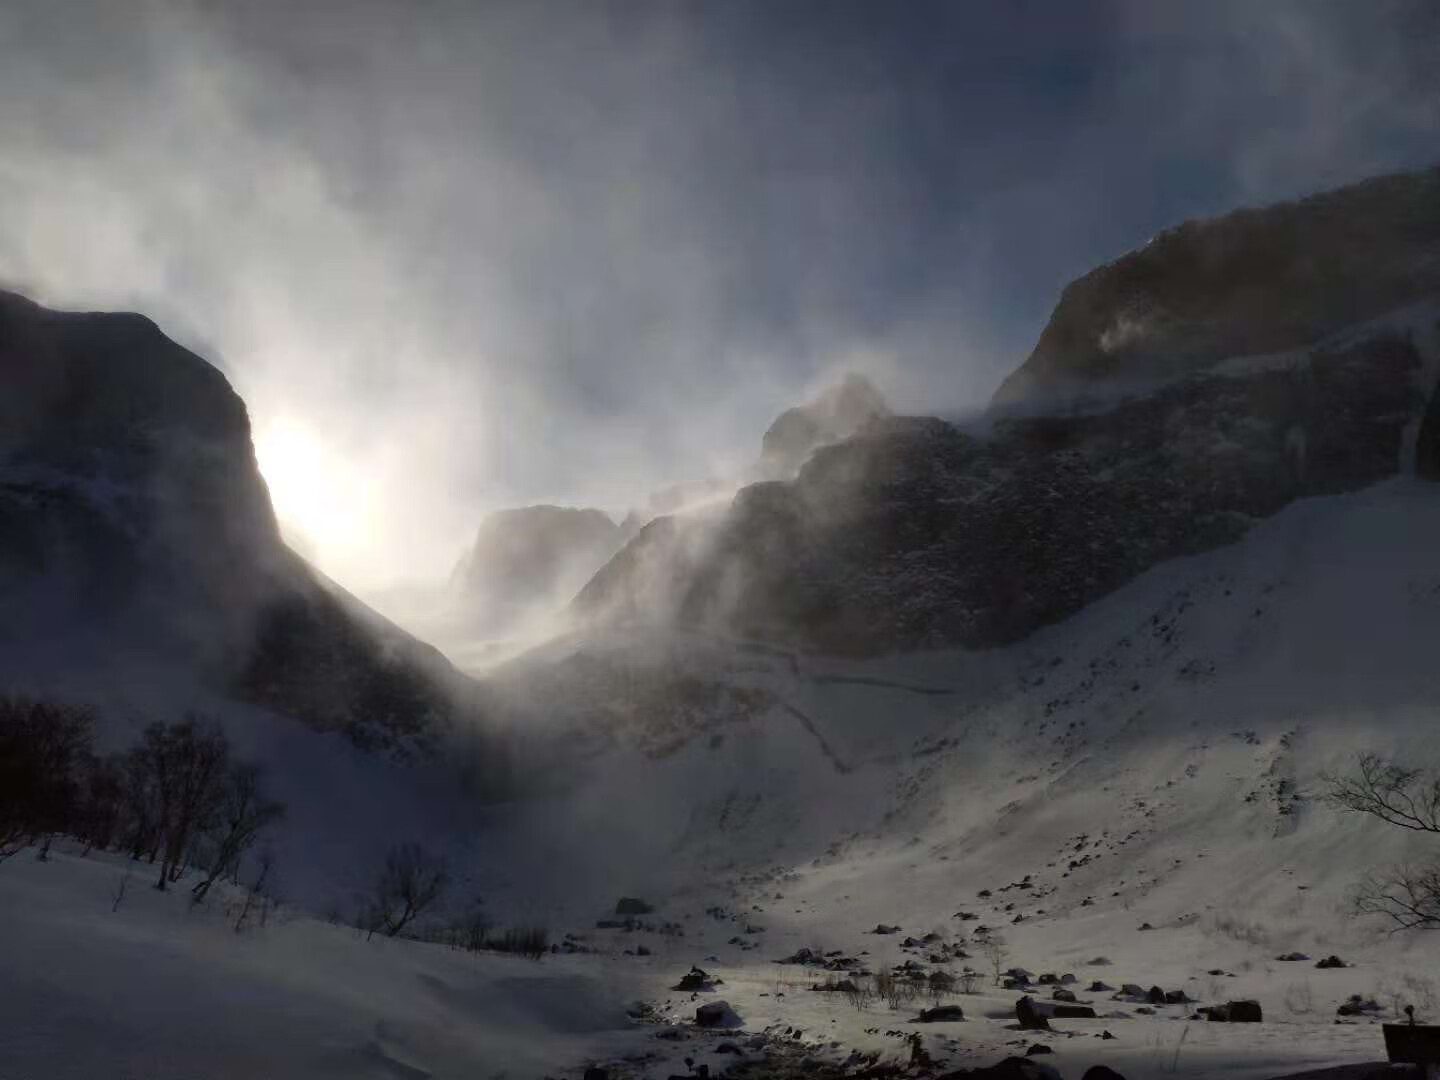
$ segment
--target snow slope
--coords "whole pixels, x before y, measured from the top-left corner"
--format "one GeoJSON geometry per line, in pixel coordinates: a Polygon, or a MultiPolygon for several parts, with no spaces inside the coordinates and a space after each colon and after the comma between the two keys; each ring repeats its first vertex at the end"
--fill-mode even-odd
{"type": "MultiPolygon", "coordinates": [[[[1281,779],[1301,793],[1363,748],[1423,761],[1440,753],[1429,715],[1440,694],[1432,644],[1440,627],[1440,507],[1430,486],[1398,478],[1357,494],[1303,500],[1258,526],[1248,540],[1206,555],[1166,562],[1078,615],[1007,649],[910,654],[868,662],[839,661],[707,638],[637,633],[553,643],[498,674],[493,685],[532,744],[519,758],[560,773],[572,762],[577,780],[560,795],[531,801],[531,813],[564,819],[580,848],[592,843],[586,826],[624,837],[627,801],[640,801],[641,864],[660,858],[709,870],[730,861],[798,866],[819,858],[826,873],[888,874],[876,860],[919,838],[917,873],[964,887],[950,861],[985,867],[976,877],[1032,872],[1043,845],[1080,833],[1138,834],[1100,863],[1057,883],[1059,904],[1075,903],[1144,853],[1209,833],[1236,848],[1289,857],[1322,833],[1342,878],[1377,842],[1359,822],[1338,825],[1307,800],[1277,797],[1281,779]],[[685,709],[633,709],[660,671],[758,698],[733,701],[717,688],[685,709]],[[589,821],[580,807],[605,806],[604,821],[589,821]]],[[[1148,893],[1174,878],[1167,869],[1148,893]]]]}
{"type": "Polygon", "coordinates": [[[916,934],[969,932],[951,916],[967,908],[1009,937],[1015,961],[1033,970],[1073,970],[1098,953],[1114,961],[1105,979],[1183,988],[1200,1000],[1257,995],[1286,1029],[1204,1029],[1189,1036],[1192,1047],[1220,1040],[1210,1057],[1232,1070],[1234,1050],[1259,1071],[1299,1058],[1312,1062],[1375,1059],[1379,1036],[1333,1025],[1335,1005],[1353,993],[1426,997],[1403,977],[1431,977],[1437,946],[1347,916],[1347,894],[1359,875],[1388,862],[1434,854],[1427,839],[1335,813],[1312,798],[1320,776],[1367,750],[1416,764],[1440,765],[1440,737],[1433,720],[1440,684],[1432,647],[1440,633],[1440,505],[1431,486],[1399,478],[1354,495],[1305,499],[1258,526],[1244,542],[1207,555],[1164,563],[1086,611],[1013,647],[982,652],[945,651],[856,664],[774,653],[736,642],[633,639],[557,644],[510,671],[516,700],[529,690],[532,726],[552,725],[534,756],[553,762],[571,753],[586,761],[577,786],[510,810],[502,829],[478,842],[495,857],[488,893],[568,926],[586,926],[615,895],[640,891],[689,928],[691,952],[768,983],[774,960],[805,944],[899,957],[890,939],[861,936],[882,920],[916,934]],[[689,741],[674,735],[674,712],[599,733],[608,665],[641,680],[648,665],[667,670],[685,662],[725,684],[765,691],[772,705],[691,712],[689,741]],[[739,924],[708,926],[700,911],[718,903],[765,928],[757,950],[728,944],[739,924]],[[1332,973],[1272,961],[1292,949],[1359,960],[1360,968],[1332,973]],[[1289,998],[1311,998],[1312,1013],[1289,1013],[1289,998]],[[1217,989],[1209,969],[1235,972],[1217,989]],[[998,892],[1030,875],[1031,889],[998,892]]]}
{"type": "MultiPolygon", "coordinates": [[[[1440,507],[1430,486],[1398,478],[1357,494],[1300,500],[1227,549],[1162,564],[1076,616],[1008,649],[917,654],[859,663],[785,653],[751,643],[637,632],[555,642],[500,671],[488,692],[516,733],[516,773],[540,777],[525,797],[429,823],[355,776],[326,775],[299,816],[344,818],[346,798],[453,851],[466,899],[478,892],[502,923],[535,922],[585,935],[596,955],[549,958],[537,967],[399,943],[369,943],[301,916],[239,942],[210,915],[188,916],[142,887],[115,918],[107,909],[119,866],[97,858],[0,864],[1,997],[19,1019],[0,1043],[0,1076],[99,1074],[118,1061],[138,1075],[576,1075],[586,1061],[655,1054],[615,1074],[665,1077],[712,1045],[682,1026],[679,1043],[652,1039],[655,1027],[625,1025],[614,1010],[634,996],[655,1000],[663,1015],[686,1020],[697,1002],[665,989],[693,962],[718,974],[747,1031],[800,1026],[805,1053],[840,1060],[856,1050],[904,1059],[910,1009],[855,1011],[838,996],[808,992],[806,969],[773,963],[801,946],[861,952],[871,967],[927,956],[901,950],[900,938],[934,931],[978,954],[964,909],[1006,934],[1015,965],[1184,991],[1201,1002],[1256,996],[1267,1010],[1265,1025],[1184,1025],[1178,1005],[1148,1017],[1098,994],[1096,1005],[1128,1016],[1056,1023],[1054,1066],[1071,1079],[1102,1059],[1135,1076],[1267,1076],[1384,1056],[1376,1026],[1334,1024],[1334,1006],[1354,993],[1436,1009],[1435,945],[1346,917],[1345,894],[1359,874],[1387,861],[1430,854],[1427,840],[1336,814],[1309,798],[1319,776],[1365,749],[1419,764],[1440,764],[1440,673],[1431,656],[1440,626],[1440,507]],[[597,930],[621,894],[656,902],[655,931],[597,930]],[[1357,966],[1333,972],[1274,959],[1296,948],[1315,957],[1335,952],[1357,966]],[[157,1010],[175,1001],[182,1022],[156,1034],[157,1010]],[[866,934],[879,921],[902,926],[901,936],[866,934]]],[[[933,1052],[949,1064],[986,1064],[1034,1040],[1005,1026],[1016,994],[991,989],[961,1000],[967,1021],[924,1029],[933,1052]]],[[[311,836],[290,848],[281,875],[354,861],[311,836]]],[[[293,798],[306,779],[298,765],[281,796],[293,798]]]]}
{"type": "Polygon", "coordinates": [[[55,853],[47,864],[20,855],[0,874],[0,907],[8,913],[0,937],[6,962],[0,976],[5,1022],[0,1028],[0,1077],[70,1080],[125,1076],[153,1080],[268,1078],[411,1080],[428,1076],[463,1077],[532,1076],[603,1048],[620,1049],[634,1041],[615,998],[627,986],[627,972],[551,960],[542,966],[510,957],[465,955],[437,946],[382,940],[364,942],[352,931],[282,911],[266,925],[235,934],[219,905],[191,911],[180,892],[156,893],[140,871],[130,882],[118,910],[111,910],[115,892],[127,871],[123,860],[55,853]]]}

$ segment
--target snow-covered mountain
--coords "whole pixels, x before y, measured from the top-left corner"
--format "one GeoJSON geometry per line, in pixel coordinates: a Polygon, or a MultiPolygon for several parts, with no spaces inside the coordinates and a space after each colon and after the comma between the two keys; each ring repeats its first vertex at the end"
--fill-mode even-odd
{"type": "MultiPolygon", "coordinates": [[[[542,912],[551,926],[584,926],[619,895],[644,895],[684,926],[688,939],[590,932],[603,949],[651,945],[667,960],[631,963],[662,977],[709,954],[752,1029],[775,1021],[844,1034],[847,1048],[885,1045],[859,1029],[876,1016],[773,998],[775,961],[802,948],[869,952],[869,966],[917,960],[929,971],[931,950],[903,951],[898,940],[933,932],[976,953],[976,922],[1005,933],[1016,966],[1184,990],[1193,999],[1259,997],[1272,1023],[1264,1037],[1199,1031],[1182,1074],[1272,1076],[1309,1061],[1375,1060],[1378,1037],[1332,1023],[1345,997],[1387,986],[1412,1000],[1434,952],[1348,914],[1347,896],[1360,877],[1391,862],[1434,856],[1432,839],[1340,814],[1318,800],[1322,774],[1347,770],[1362,751],[1416,764],[1440,762],[1434,717],[1440,682],[1430,654],[1440,627],[1440,503],[1429,483],[1397,476],[1360,492],[1301,498],[1218,550],[1164,561],[1078,613],[1008,646],[979,650],[953,648],[850,660],[706,634],[635,630],[562,640],[496,674],[491,687],[525,719],[521,771],[553,776],[556,787],[483,826],[478,844],[496,857],[482,887],[502,911],[542,912]],[[1316,957],[1337,953],[1356,966],[1333,976],[1274,958],[1297,950],[1316,957]],[[878,922],[903,928],[893,939],[868,933],[878,922]],[[1308,980],[1309,1005],[1284,1004],[1308,980]],[[1103,972],[1084,968],[1097,955],[1111,962],[1103,972]]],[[[1114,1028],[1121,1040],[1110,1060],[1127,1075],[1158,1076],[1153,1046],[1169,1029],[1114,1028]]],[[[967,1053],[1004,1054],[1002,1031],[987,1051],[967,1024],[967,1053]]]]}
{"type": "MultiPolygon", "coordinates": [[[[720,1068],[788,1051],[822,1063],[870,1053],[898,1066],[909,1060],[909,1032],[946,1068],[987,1064],[1014,1053],[1014,992],[989,986],[959,998],[965,1022],[922,1026],[879,1002],[859,1011],[838,995],[808,991],[826,973],[785,959],[802,948],[856,957],[872,971],[911,962],[927,972],[981,965],[978,925],[1005,934],[1009,964],[1036,972],[1074,972],[1101,1018],[1055,1022],[1055,1033],[1023,1035],[1054,1048],[1053,1064],[1070,1080],[1102,1061],[1131,1079],[1161,1076],[1257,1079],[1384,1057],[1378,1027],[1336,1022],[1335,1009],[1351,994],[1419,1004],[1433,977],[1434,949],[1346,915],[1346,895],[1358,876],[1387,862],[1429,855],[1430,839],[1337,813],[1315,799],[1321,773],[1343,768],[1363,749],[1414,763],[1440,761],[1434,718],[1440,683],[1431,655],[1440,627],[1440,505],[1430,484],[1397,477],[1362,492],[1300,499],[1228,547],[1164,562],[1077,614],[1006,648],[935,650],[877,660],[842,660],[698,634],[621,633],[556,641],[492,678],[493,699],[523,722],[522,768],[550,788],[468,815],[465,842],[451,849],[500,923],[543,924],[594,951],[539,964],[394,942],[372,942],[296,914],[261,934],[239,939],[214,915],[161,912],[148,889],[112,916],[108,898],[125,867],[58,856],[54,867],[5,866],[0,891],[13,915],[0,926],[0,945],[43,974],[18,1001],[20,1018],[105,1016],[75,1061],[147,1063],[158,1040],[169,1052],[156,1077],[203,1073],[219,1047],[238,1067],[277,1076],[516,1074],[579,1077],[586,1062],[602,1061],[616,1078],[682,1075],[684,1056],[720,1068]],[[690,1024],[697,1001],[670,988],[696,962],[725,983],[716,991],[738,1011],[747,1034],[706,1036],[690,1024]],[[1192,1002],[1143,1012],[1086,989],[1091,980],[1183,990],[1192,1002]],[[1263,1002],[1264,1025],[1182,1024],[1195,1004],[1245,997],[1263,1002]],[[145,1002],[173,1001],[189,1020],[183,1032],[161,1038],[133,986],[137,969],[147,970],[145,1002]],[[596,928],[628,894],[657,905],[638,930],[596,928]],[[655,1022],[634,1024],[622,1008],[636,998],[655,1004],[655,1022]],[[1316,971],[1314,959],[1334,952],[1351,967],[1316,971]],[[727,1037],[744,1049],[740,1058],[714,1052],[727,1037]],[[971,954],[935,962],[940,945],[971,954]],[[237,1026],[267,1037],[236,1040],[237,1026]]],[[[0,1059],[35,1066],[51,1060],[42,1043],[0,1044],[0,1059]]]]}
{"type": "Polygon", "coordinates": [[[170,340],[140,315],[58,312],[7,292],[0,299],[0,583],[6,617],[0,621],[0,661],[10,687],[91,682],[187,681],[223,697],[259,705],[323,731],[341,731],[361,745],[404,753],[425,749],[456,722],[469,689],[440,654],[373,613],[283,545],[252,448],[246,409],[218,370],[170,340]]]}
{"type": "Polygon", "coordinates": [[[737,474],[676,483],[648,494],[645,510],[632,509],[618,524],[601,509],[538,505],[494,511],[482,520],[475,539],[454,568],[446,585],[417,606],[425,613],[412,616],[423,629],[445,643],[450,655],[469,670],[481,671],[553,633],[569,628],[571,601],[610,560],[651,521],[661,520],[660,528],[706,532],[709,523],[742,488],[758,481],[792,478],[816,450],[848,439],[873,421],[891,416],[882,396],[865,377],[852,373],[804,404],[783,411],[764,433],[757,459],[737,474]]]}
{"type": "MultiPolygon", "coordinates": [[[[795,478],[751,484],[714,513],[658,517],[612,557],[576,599],[578,626],[488,673],[473,701],[508,781],[507,800],[464,801],[432,773],[376,771],[378,758],[294,723],[265,746],[297,820],[288,851],[303,906],[342,908],[387,837],[420,836],[452,856],[459,905],[478,896],[504,925],[542,923],[584,950],[538,975],[393,942],[379,950],[299,916],[251,954],[229,951],[191,922],[187,942],[247,989],[241,1004],[289,1056],[251,1045],[234,1051],[267,1075],[484,1076],[519,1061],[533,1074],[577,1076],[584,1061],[604,1061],[615,1077],[669,1077],[687,1055],[718,1070],[734,1060],[689,1022],[697,1001],[670,989],[690,963],[708,968],[749,1032],[739,1057],[794,1052],[832,1066],[857,1053],[903,1064],[912,1035],[946,1068],[1012,1054],[1015,993],[992,987],[964,998],[965,1026],[940,1030],[806,989],[816,969],[782,958],[837,950],[876,972],[906,962],[928,973],[977,964],[985,927],[1005,935],[1013,965],[1185,992],[1191,1001],[1145,1011],[1088,990],[1103,1015],[1042,1035],[1069,1080],[1100,1059],[1129,1076],[1265,1076],[1379,1057],[1375,1027],[1334,1021],[1352,993],[1439,1009],[1433,952],[1348,915],[1347,894],[1358,877],[1387,862],[1434,856],[1429,839],[1324,806],[1321,780],[1365,751],[1424,767],[1440,763],[1434,642],[1440,635],[1440,450],[1440,320],[1431,172],[1180,228],[1068,290],[1028,369],[984,420],[964,428],[932,418],[870,415],[833,445],[810,446],[795,478]],[[1265,1025],[1181,1024],[1195,1004],[1254,997],[1266,1006],[1265,1025]],[[296,1034],[255,1003],[277,988],[324,1029],[296,1034]],[[638,926],[613,925],[617,897],[644,897],[657,911],[638,926]],[[1336,264],[1352,238],[1376,276],[1348,294],[1358,269],[1336,264]],[[657,1025],[627,1023],[618,1006],[640,996],[657,1025]],[[1278,958],[1341,954],[1343,970],[1278,958]],[[1139,311],[1154,325],[1109,332],[1139,311]]],[[[60,316],[11,299],[5,308],[3,359],[28,403],[6,414],[0,541],[7,592],[50,643],[3,628],[7,679],[37,656],[51,673],[102,671],[107,656],[179,656],[217,692],[269,706],[255,723],[316,720],[311,655],[425,670],[424,649],[366,616],[280,546],[250,455],[243,409],[216,373],[133,317],[60,316]],[[257,632],[278,602],[285,634],[257,632]]],[[[128,922],[78,914],[103,873],[73,859],[59,877],[0,878],[24,918],[0,922],[0,947],[83,967],[101,950],[97,988],[56,981],[42,1011],[89,1017],[180,916],[149,903],[128,922]]],[[[148,1015],[131,1007],[107,1015],[103,1045],[129,1062],[148,1015]]],[[[357,715],[377,691],[345,680],[325,715],[357,715]]],[[[380,695],[383,732],[415,715],[402,696],[380,695]]],[[[181,1000],[188,969],[167,953],[156,976],[181,1000]]],[[[205,1071],[202,1047],[170,1071],[205,1071]]]]}
{"type": "Polygon", "coordinates": [[[743,635],[834,653],[866,654],[957,644],[978,647],[1013,641],[1074,612],[1163,560],[1229,543],[1297,498],[1359,489],[1399,473],[1434,472],[1437,421],[1421,426],[1440,366],[1440,196],[1440,171],[1377,181],[1296,203],[1185,225],[1067,289],[1034,354],[985,420],[965,428],[924,416],[875,419],[851,438],[815,451],[794,479],[742,488],[718,526],[702,530],[681,522],[652,521],[579,595],[576,612],[601,621],[640,618],[743,635]],[[1100,339],[1137,310],[1155,320],[1105,353],[1100,339]]]}

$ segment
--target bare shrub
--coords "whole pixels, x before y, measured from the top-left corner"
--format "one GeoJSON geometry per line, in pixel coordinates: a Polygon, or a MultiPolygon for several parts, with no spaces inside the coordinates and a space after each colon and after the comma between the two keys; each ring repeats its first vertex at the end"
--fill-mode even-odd
{"type": "Polygon", "coordinates": [[[202,901],[216,880],[223,876],[234,877],[240,862],[269,826],[283,817],[285,810],[283,805],[265,798],[262,791],[261,770],[258,765],[243,763],[233,767],[224,775],[208,815],[202,823],[197,862],[207,867],[206,875],[193,887],[192,896],[196,902],[202,901]]]}
{"type": "Polygon", "coordinates": [[[487,944],[490,949],[497,951],[517,954],[536,960],[540,959],[549,949],[549,933],[547,928],[536,926],[507,929],[497,937],[489,938],[487,944]]]}
{"type": "Polygon", "coordinates": [[[956,987],[956,978],[945,971],[936,970],[929,975],[927,991],[932,1004],[938,1007],[945,998],[954,994],[956,987]]]}
{"type": "Polygon", "coordinates": [[[1270,936],[1268,929],[1260,923],[1253,923],[1228,915],[1217,915],[1210,922],[1208,929],[1213,934],[1251,945],[1264,946],[1270,942],[1270,936]]]}
{"type": "Polygon", "coordinates": [[[481,901],[477,897],[452,924],[452,941],[455,946],[469,952],[477,952],[484,949],[493,924],[481,901]]]}
{"type": "Polygon", "coordinates": [[[260,857],[256,877],[245,891],[241,900],[235,905],[236,913],[233,928],[238,935],[248,928],[251,918],[258,914],[260,926],[264,926],[267,920],[271,904],[269,889],[273,887],[273,872],[275,861],[273,853],[266,851],[260,857]]]}
{"type": "Polygon", "coordinates": [[[875,976],[875,993],[891,1010],[897,1010],[914,1001],[919,994],[919,987],[910,979],[898,976],[888,971],[882,971],[875,976]]]}
{"type": "Polygon", "coordinates": [[[858,1011],[863,1011],[869,1006],[875,995],[869,984],[869,980],[862,976],[852,976],[849,981],[850,985],[843,991],[844,996],[848,1003],[858,1011]]]}
{"type": "Polygon", "coordinates": [[[394,938],[440,898],[448,885],[449,874],[446,859],[430,853],[417,843],[406,843],[391,849],[375,882],[374,889],[363,914],[364,926],[370,937],[379,932],[394,938]]]}
{"type": "Polygon", "coordinates": [[[958,980],[960,992],[964,994],[974,994],[978,992],[982,977],[981,973],[969,970],[965,970],[958,976],[958,980]]]}

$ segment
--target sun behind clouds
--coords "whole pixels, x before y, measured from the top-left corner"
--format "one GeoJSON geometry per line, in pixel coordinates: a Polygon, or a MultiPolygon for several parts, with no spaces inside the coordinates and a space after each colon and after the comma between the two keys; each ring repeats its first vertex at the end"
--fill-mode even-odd
{"type": "Polygon", "coordinates": [[[306,426],[286,418],[264,427],[255,437],[256,460],[266,482],[277,519],[288,541],[310,560],[321,565],[340,565],[356,557],[364,546],[373,514],[372,490],[362,474],[306,426]]]}

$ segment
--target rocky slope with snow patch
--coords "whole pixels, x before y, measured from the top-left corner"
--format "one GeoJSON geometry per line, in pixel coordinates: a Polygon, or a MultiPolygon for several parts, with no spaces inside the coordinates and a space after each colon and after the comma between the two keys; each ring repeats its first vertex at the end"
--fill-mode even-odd
{"type": "Polygon", "coordinates": [[[1280,357],[1234,358],[1226,365],[1096,407],[1040,416],[997,418],[989,431],[973,434],[934,418],[876,420],[861,435],[817,451],[794,481],[758,484],[742,490],[712,530],[654,522],[588,584],[575,603],[581,614],[648,618],[756,637],[794,647],[864,655],[953,644],[979,648],[1014,641],[1081,608],[1163,560],[1233,542],[1262,520],[1300,497],[1356,490],[1412,468],[1416,438],[1436,364],[1440,306],[1418,305],[1280,357]]]}
{"type": "Polygon", "coordinates": [[[1299,350],[1353,325],[1440,295],[1440,167],[1417,172],[1384,176],[1287,203],[1239,210],[1215,219],[1188,222],[1160,234],[1144,247],[1091,271],[1067,287],[1029,359],[1006,380],[996,395],[996,405],[1021,409],[1050,408],[1063,401],[1131,383],[1151,384],[1207,369],[1229,357],[1299,350]]]}

